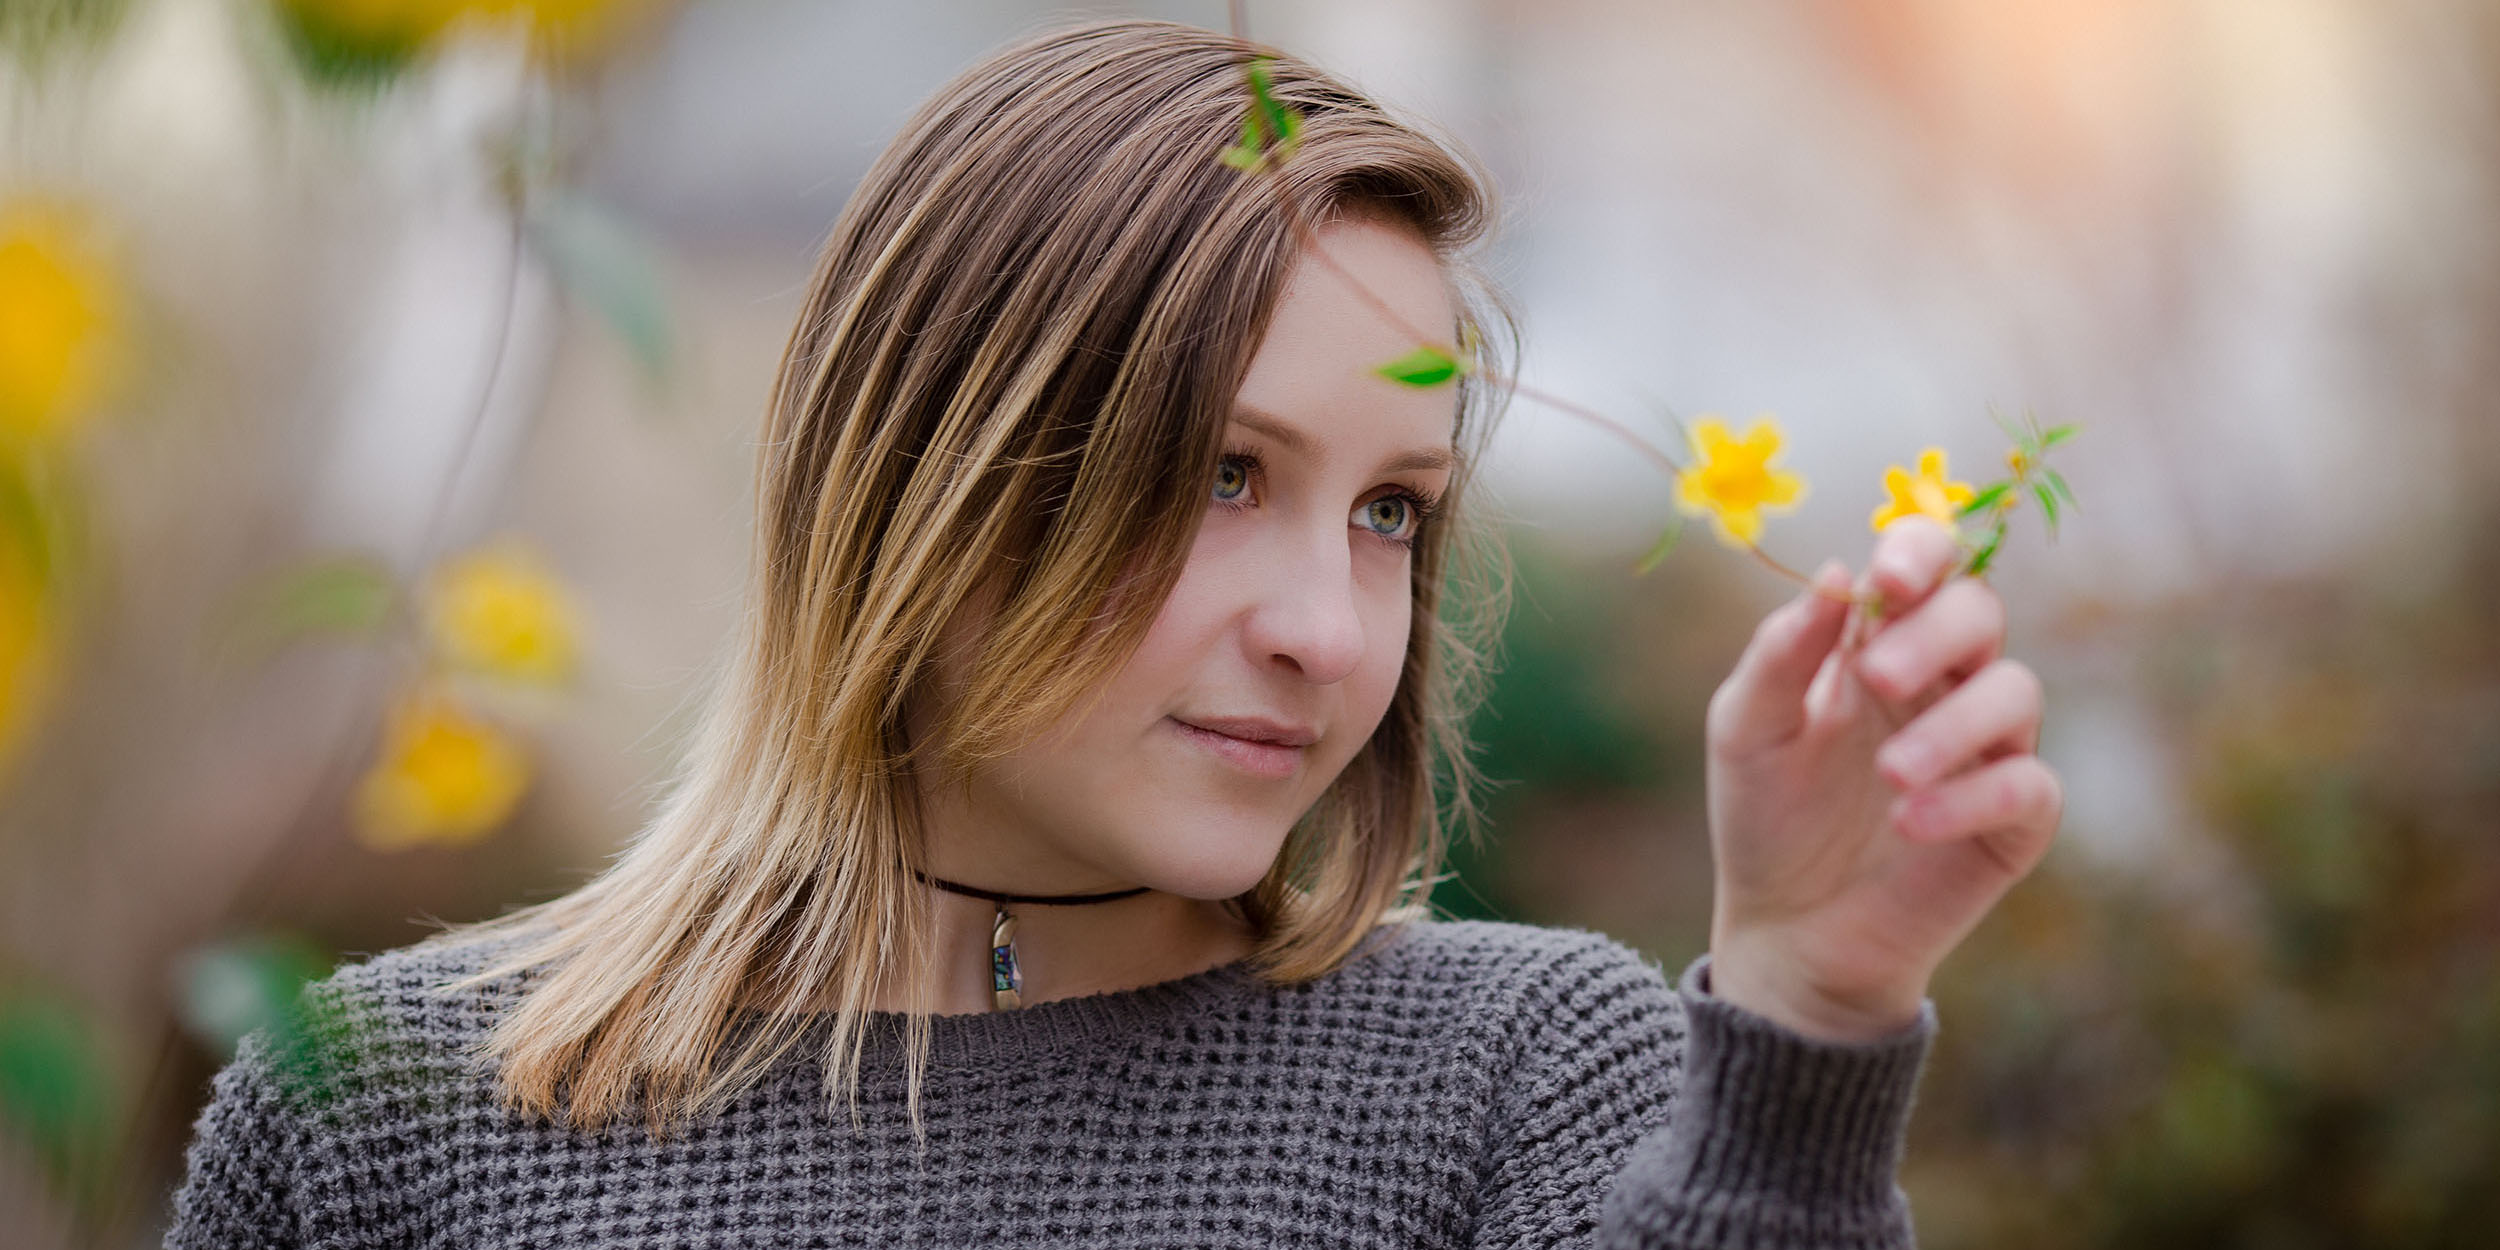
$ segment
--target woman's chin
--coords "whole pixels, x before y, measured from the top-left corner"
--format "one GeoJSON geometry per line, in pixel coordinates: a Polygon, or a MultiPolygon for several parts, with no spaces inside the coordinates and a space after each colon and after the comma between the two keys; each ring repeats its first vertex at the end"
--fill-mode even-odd
{"type": "Polygon", "coordinates": [[[1255,887],[1266,875],[1280,853],[1284,839],[1283,831],[1245,830],[1238,840],[1213,837],[1219,830],[1203,826],[1197,832],[1203,840],[1196,845],[1177,846],[1167,842],[1152,846],[1140,860],[1141,880],[1161,890],[1184,897],[1205,900],[1219,900],[1234,897],[1255,887]]]}

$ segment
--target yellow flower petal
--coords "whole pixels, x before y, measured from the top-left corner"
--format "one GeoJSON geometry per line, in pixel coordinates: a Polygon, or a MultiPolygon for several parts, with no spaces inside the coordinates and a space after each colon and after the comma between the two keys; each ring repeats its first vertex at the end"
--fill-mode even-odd
{"type": "Polygon", "coordinates": [[[116,325],[116,280],[84,217],[69,205],[27,197],[0,206],[0,427],[21,437],[50,438],[60,436],[97,406],[110,379],[116,325]]]}
{"type": "Polygon", "coordinates": [[[1745,452],[1758,464],[1777,452],[1783,439],[1783,434],[1774,422],[1767,418],[1758,418],[1744,436],[1743,445],[1745,452]]]}
{"type": "Polygon", "coordinates": [[[381,757],[360,781],[353,800],[356,834],[368,847],[389,852],[428,842],[456,845],[476,841],[505,822],[527,788],[530,772],[526,755],[492,723],[470,716],[440,691],[421,689],[406,696],[391,712],[381,757]]]}
{"type": "Polygon", "coordinates": [[[1870,515],[1870,528],[1878,532],[1906,516],[1924,515],[1951,531],[1959,532],[1959,506],[1977,495],[1971,484],[1948,480],[1946,451],[1940,447],[1928,447],[1920,451],[1916,475],[1899,465],[1888,466],[1882,478],[1887,500],[1870,515]]]}
{"type": "Polygon", "coordinates": [[[1722,456],[1736,443],[1722,419],[1712,416],[1705,416],[1696,420],[1691,429],[1691,438],[1696,458],[1705,461],[1722,456]]]}
{"type": "Polygon", "coordinates": [[[439,649],[454,663],[499,677],[540,684],[559,683],[573,672],[578,648],[578,613],[561,586],[530,551],[515,540],[505,539],[483,546],[443,565],[431,580],[426,606],[427,621],[439,649]]]}
{"type": "Polygon", "coordinates": [[[1806,479],[1790,470],[1770,468],[1768,461],[1778,454],[1785,435],[1776,422],[1767,416],[1756,419],[1741,439],[1730,437],[1724,422],[1714,416],[1697,419],[1692,431],[1693,463],[1678,473],[1676,503],[1684,513],[1709,515],[1722,540],[1734,546],[1749,546],[1760,536],[1762,509],[1787,510],[1803,499],[1807,491],[1806,479]]]}

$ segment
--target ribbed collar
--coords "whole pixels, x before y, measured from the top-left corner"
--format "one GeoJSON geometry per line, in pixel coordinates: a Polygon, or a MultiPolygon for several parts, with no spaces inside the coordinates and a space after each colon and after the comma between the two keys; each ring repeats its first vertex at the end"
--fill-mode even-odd
{"type": "MultiPolygon", "coordinates": [[[[959,1068],[1024,1065],[1072,1052],[1097,1048],[1106,1041],[1136,1035],[1175,1019],[1219,1014],[1269,990],[1240,959],[1178,978],[1143,986],[1050,1000],[1011,1010],[937,1015],[929,1017],[930,1067],[959,1068]]],[[[870,1011],[862,1043],[864,1066],[878,1067],[903,1055],[905,1012],[870,1011]]],[[[820,1039],[832,1022],[831,1013],[819,1013],[805,1028],[809,1039],[820,1039]]]]}

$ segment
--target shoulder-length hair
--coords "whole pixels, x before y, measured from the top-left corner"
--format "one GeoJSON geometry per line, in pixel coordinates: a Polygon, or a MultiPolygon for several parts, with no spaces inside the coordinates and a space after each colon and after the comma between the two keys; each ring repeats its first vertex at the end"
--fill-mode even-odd
{"type": "MultiPolygon", "coordinates": [[[[1449,336],[1495,373],[1512,325],[1464,255],[1489,224],[1483,184],[1464,159],[1334,78],[1281,55],[1269,63],[1274,92],[1305,118],[1299,147],[1277,173],[1247,176],[1218,159],[1243,125],[1246,57],[1276,55],[1187,25],[1129,21],[1054,29],[1008,47],[959,76],[921,107],[855,190],[824,245],[768,401],[755,475],[757,530],[744,614],[682,761],[646,826],[600,875],[565,895],[428,937],[429,944],[513,934],[523,939],[452,990],[536,969],[473,1054],[496,1065],[505,1107],[593,1130],[639,1103],[654,1137],[728,1099],[788,1051],[823,1005],[835,1013],[821,1059],[829,1097],[847,1093],[855,1126],[866,1014],[892,969],[927,969],[933,908],[910,874],[924,862],[911,778],[922,760],[955,769],[1004,750],[1077,709],[1138,644],[1179,574],[1208,501],[1226,417],[1302,243],[1282,203],[1317,221],[1362,211],[1410,224],[1443,260],[1462,313],[1449,336]],[[986,614],[969,683],[924,741],[908,740],[904,707],[928,685],[940,627],[975,601],[986,614]]],[[[1271,985],[1305,981],[1336,968],[1375,926],[1422,916],[1453,832],[1477,836],[1464,733],[1507,586],[1506,556],[1459,504],[1501,396],[1465,376],[1453,397],[1458,470],[1411,562],[1413,627],[1397,690],[1377,731],[1291,832],[1266,878],[1229,904],[1259,938],[1246,969],[1271,985]],[[1444,598],[1453,569],[1488,593],[1444,598]]],[[[929,1015],[907,1014],[908,1108],[916,1135],[929,1015]]]]}

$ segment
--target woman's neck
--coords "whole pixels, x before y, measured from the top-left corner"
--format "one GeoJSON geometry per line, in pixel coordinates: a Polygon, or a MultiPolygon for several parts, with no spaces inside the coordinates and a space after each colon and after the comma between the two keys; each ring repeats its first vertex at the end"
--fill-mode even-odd
{"type": "MultiPolygon", "coordinates": [[[[1240,959],[1254,950],[1255,940],[1222,904],[1151,890],[1123,899],[1070,905],[1008,904],[1016,920],[1014,940],[1022,980],[1021,999],[1025,1005],[1169,981],[1240,959]]],[[[912,1002],[937,1015],[994,1011],[991,972],[991,942],[996,903],[914,883],[927,892],[936,921],[930,976],[918,985],[889,986],[875,1004],[881,1010],[902,1010],[912,1002]]],[[[931,876],[995,892],[1054,894],[1121,888],[1109,886],[1041,890],[932,865],[931,876]]]]}

